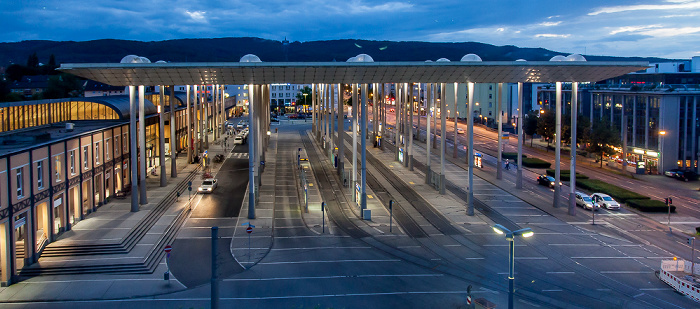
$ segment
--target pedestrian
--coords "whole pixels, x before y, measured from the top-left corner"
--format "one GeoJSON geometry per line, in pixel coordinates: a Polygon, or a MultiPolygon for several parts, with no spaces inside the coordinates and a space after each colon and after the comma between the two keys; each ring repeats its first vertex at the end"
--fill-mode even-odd
{"type": "Polygon", "coordinates": [[[510,166],[509,159],[506,159],[505,168],[507,170],[509,170],[510,166]]]}

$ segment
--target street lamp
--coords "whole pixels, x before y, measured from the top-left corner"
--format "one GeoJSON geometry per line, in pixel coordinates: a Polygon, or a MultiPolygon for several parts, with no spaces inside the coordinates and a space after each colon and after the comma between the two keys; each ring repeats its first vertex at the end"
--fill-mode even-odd
{"type": "MultiPolygon", "coordinates": [[[[308,108],[307,99],[307,97],[308,93],[303,93],[304,99],[304,105],[307,109],[308,108]]],[[[308,110],[304,110],[305,113],[308,110]]]]}
{"type": "Polygon", "coordinates": [[[508,308],[511,309],[513,308],[514,280],[514,236],[521,236],[526,238],[535,235],[531,228],[526,228],[514,231],[511,231],[505,227],[499,224],[495,224],[492,229],[498,234],[505,235],[506,239],[509,243],[509,285],[508,308]]]}
{"type": "Polygon", "coordinates": [[[663,172],[663,165],[662,167],[663,157],[663,138],[666,134],[666,130],[662,130],[660,131],[659,132],[660,137],[659,142],[659,152],[658,156],[657,173],[660,167],[661,169],[663,172]]]}

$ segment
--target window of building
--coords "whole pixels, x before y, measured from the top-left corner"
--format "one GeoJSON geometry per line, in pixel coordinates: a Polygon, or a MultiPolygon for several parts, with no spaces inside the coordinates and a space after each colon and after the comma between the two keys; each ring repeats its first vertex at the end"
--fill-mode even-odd
{"type": "Polygon", "coordinates": [[[290,93],[286,93],[286,97],[290,97],[290,93]]]}
{"type": "Polygon", "coordinates": [[[492,94],[489,94],[489,99],[492,99],[492,94]]]}
{"type": "Polygon", "coordinates": [[[120,150],[119,137],[118,135],[114,137],[114,143],[115,147],[114,148],[115,152],[115,156],[119,156],[120,154],[120,150]]]}
{"type": "Polygon", "coordinates": [[[70,169],[71,175],[75,175],[76,174],[75,169],[75,150],[71,150],[70,153],[70,169]]]}
{"type": "Polygon", "coordinates": [[[492,85],[489,85],[489,90],[492,90],[492,85]]]}
{"type": "Polygon", "coordinates": [[[248,93],[243,93],[243,96],[246,97],[248,96],[248,93]]]}
{"type": "Polygon", "coordinates": [[[95,143],[95,164],[100,164],[99,149],[99,142],[97,143],[95,143]]]}
{"type": "Polygon", "coordinates": [[[286,90],[290,90],[290,86],[288,84],[286,87],[286,90]]]}
{"type": "Polygon", "coordinates": [[[17,169],[16,179],[17,181],[17,198],[21,198],[24,196],[23,193],[23,167],[21,167],[17,169]]]}
{"type": "Polygon", "coordinates": [[[110,158],[109,141],[111,139],[106,139],[105,142],[105,159],[107,162],[110,158]]]}
{"type": "Polygon", "coordinates": [[[88,146],[84,146],[83,149],[83,161],[84,169],[87,170],[89,165],[88,164],[88,155],[89,151],[88,146]]]}
{"type": "Polygon", "coordinates": [[[43,177],[43,161],[39,161],[38,163],[37,161],[37,186],[39,189],[43,189],[44,188],[43,177]]]}
{"type": "MultiPolygon", "coordinates": [[[[123,151],[124,153],[128,152],[127,144],[129,143],[124,142],[123,147],[123,151]]],[[[124,134],[123,135],[122,141],[128,141],[127,136],[128,135],[124,134]]]]}
{"type": "Polygon", "coordinates": [[[61,178],[61,167],[60,156],[56,156],[55,159],[55,178],[56,182],[60,182],[61,178]]]}

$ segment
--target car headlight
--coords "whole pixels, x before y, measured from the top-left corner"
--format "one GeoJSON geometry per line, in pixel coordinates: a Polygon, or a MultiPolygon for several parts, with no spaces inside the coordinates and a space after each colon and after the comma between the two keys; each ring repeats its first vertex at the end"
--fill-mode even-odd
{"type": "Polygon", "coordinates": [[[550,182],[550,185],[554,185],[555,183],[554,182],[550,182]]]}
{"type": "Polygon", "coordinates": [[[198,191],[202,191],[203,189],[204,188],[200,187],[199,186],[198,191]]]}

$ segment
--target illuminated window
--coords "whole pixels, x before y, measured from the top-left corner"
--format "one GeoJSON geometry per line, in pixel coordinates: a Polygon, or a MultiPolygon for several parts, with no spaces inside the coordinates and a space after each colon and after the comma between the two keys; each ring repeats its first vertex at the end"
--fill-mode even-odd
{"type": "Polygon", "coordinates": [[[37,186],[39,189],[43,189],[44,188],[43,177],[43,161],[39,161],[38,163],[37,161],[37,186]]]}
{"type": "Polygon", "coordinates": [[[21,198],[24,196],[23,193],[23,167],[21,167],[17,169],[16,179],[17,181],[17,198],[21,198]]]}
{"type": "Polygon", "coordinates": [[[84,146],[83,149],[83,161],[84,169],[87,170],[88,168],[88,153],[89,151],[88,146],[84,146]]]}
{"type": "Polygon", "coordinates": [[[71,150],[70,153],[70,169],[71,175],[75,175],[76,174],[75,169],[75,150],[71,150]]]}
{"type": "Polygon", "coordinates": [[[99,142],[98,142],[96,143],[95,144],[95,164],[98,165],[100,164],[99,149],[99,142]]]}

